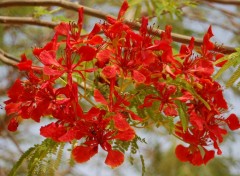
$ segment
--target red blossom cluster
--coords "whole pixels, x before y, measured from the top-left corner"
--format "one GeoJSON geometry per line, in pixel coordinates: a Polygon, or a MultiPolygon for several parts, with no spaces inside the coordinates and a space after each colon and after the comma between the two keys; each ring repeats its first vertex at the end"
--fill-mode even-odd
{"type": "Polygon", "coordinates": [[[223,113],[228,110],[228,106],[223,96],[221,85],[211,78],[214,71],[214,61],[220,57],[212,52],[214,45],[210,40],[213,35],[210,27],[204,38],[200,53],[194,54],[194,41],[193,37],[188,46],[182,44],[179,54],[173,55],[171,32],[171,27],[167,26],[165,31],[161,35],[159,39],[155,38],[148,33],[148,19],[143,16],[140,30],[137,32],[124,22],[123,16],[129,6],[125,0],[121,8],[117,20],[110,17],[103,23],[97,23],[89,34],[81,35],[83,16],[83,8],[79,9],[79,19],[77,23],[61,23],[55,29],[55,34],[51,41],[41,48],[35,48],[32,53],[42,64],[34,65],[24,54],[18,66],[19,70],[24,71],[27,75],[25,80],[17,80],[8,92],[9,99],[5,102],[7,115],[12,116],[8,128],[11,132],[17,130],[18,124],[24,119],[32,119],[39,123],[42,117],[49,117],[55,121],[40,128],[40,134],[57,142],[76,142],[75,147],[72,151],[73,158],[79,163],[86,162],[98,152],[98,145],[107,152],[105,163],[111,167],[116,167],[122,164],[124,160],[124,154],[114,147],[116,141],[132,141],[136,136],[133,123],[145,121],[145,117],[140,117],[135,109],[146,110],[157,104],[157,111],[167,118],[174,119],[175,125],[174,135],[189,145],[186,147],[180,144],[176,148],[176,156],[183,162],[188,161],[195,165],[205,164],[213,158],[216,150],[218,154],[222,154],[219,145],[227,131],[223,128],[226,123],[231,130],[237,130],[240,126],[238,118],[233,114],[226,118],[223,113]],[[132,93],[130,89],[140,88],[153,90],[150,94],[146,94],[136,106],[131,102],[138,96],[138,92],[132,93]],[[90,110],[83,107],[84,103],[90,103],[90,110]],[[89,84],[89,78],[93,83],[89,84]]]}

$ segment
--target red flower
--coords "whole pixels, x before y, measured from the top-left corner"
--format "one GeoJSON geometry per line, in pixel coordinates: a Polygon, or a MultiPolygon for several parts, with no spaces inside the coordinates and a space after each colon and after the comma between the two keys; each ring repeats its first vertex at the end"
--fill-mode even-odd
{"type": "MultiPolygon", "coordinates": [[[[76,126],[73,129],[71,133],[75,130],[75,137],[79,136],[81,138],[85,137],[86,141],[80,146],[75,147],[72,152],[74,159],[78,162],[85,162],[98,153],[98,145],[100,145],[104,150],[108,152],[108,154],[105,163],[112,167],[116,167],[122,164],[124,160],[124,154],[116,150],[112,150],[112,146],[109,142],[116,139],[126,141],[130,141],[135,137],[135,133],[133,129],[130,129],[126,131],[121,131],[108,129],[107,127],[109,123],[109,119],[105,119],[104,117],[106,113],[105,111],[95,108],[91,108],[88,113],[84,115],[83,119],[77,122],[76,126]]],[[[59,138],[63,140],[63,137],[59,138]]]]}
{"type": "Polygon", "coordinates": [[[202,156],[200,151],[199,148],[193,145],[188,146],[190,147],[185,147],[181,145],[178,145],[175,150],[176,155],[179,160],[183,162],[187,162],[188,161],[194,165],[199,166],[203,164],[208,164],[206,163],[214,157],[214,152],[213,150],[207,151],[209,150],[204,149],[205,155],[204,153],[204,157],[202,156]]]}

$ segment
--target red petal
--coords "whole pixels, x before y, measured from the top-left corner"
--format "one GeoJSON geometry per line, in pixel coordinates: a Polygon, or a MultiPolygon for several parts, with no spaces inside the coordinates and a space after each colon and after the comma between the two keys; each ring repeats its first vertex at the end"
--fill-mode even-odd
{"type": "Polygon", "coordinates": [[[53,122],[52,123],[40,128],[40,134],[45,137],[50,138],[51,138],[56,141],[60,141],[57,139],[62,136],[66,133],[66,131],[65,127],[61,126],[60,126],[57,124],[53,122]]]}
{"type": "Polygon", "coordinates": [[[111,57],[112,52],[110,50],[106,49],[104,50],[102,50],[98,52],[96,56],[97,60],[97,61],[96,65],[100,68],[103,68],[109,61],[109,60],[111,57]]]}
{"type": "MultiPolygon", "coordinates": [[[[95,35],[99,33],[101,30],[101,25],[97,23],[94,25],[94,27],[90,33],[88,35],[88,39],[93,39],[91,38],[96,36],[95,35]]],[[[95,37],[99,37],[101,36],[97,36],[95,37]]]]}
{"type": "Polygon", "coordinates": [[[110,79],[116,77],[117,71],[116,73],[116,68],[113,66],[105,66],[102,71],[102,73],[103,73],[105,77],[110,79]]]}
{"type": "Polygon", "coordinates": [[[70,130],[58,139],[60,140],[59,141],[63,142],[67,142],[71,141],[75,139],[76,130],[70,130]]]}
{"type": "Polygon", "coordinates": [[[213,157],[214,159],[215,152],[213,150],[209,150],[211,151],[203,150],[205,151],[205,155],[203,161],[204,159],[204,164],[208,164],[206,163],[211,160],[213,157]]]}
{"type": "Polygon", "coordinates": [[[213,63],[208,60],[204,59],[199,59],[196,65],[196,68],[192,69],[194,71],[200,76],[209,77],[213,74],[214,70],[213,63]]]}
{"type": "Polygon", "coordinates": [[[62,75],[64,71],[54,69],[50,68],[52,67],[46,66],[43,68],[43,72],[47,75],[58,76],[62,75]]]}
{"type": "Polygon", "coordinates": [[[196,151],[192,154],[192,158],[190,162],[194,165],[199,166],[202,164],[203,164],[203,159],[201,155],[200,151],[196,151]]]}
{"type": "Polygon", "coordinates": [[[147,31],[148,22],[148,18],[146,17],[142,17],[142,21],[140,31],[142,35],[146,35],[147,31]]]}
{"type": "Polygon", "coordinates": [[[64,22],[61,23],[54,28],[54,29],[57,34],[66,36],[69,35],[70,27],[68,23],[62,23],[64,22]]]}
{"type": "Polygon", "coordinates": [[[21,55],[21,62],[17,64],[18,69],[21,71],[27,71],[31,70],[32,64],[32,60],[28,60],[25,54],[21,55]]]}
{"type": "Polygon", "coordinates": [[[142,118],[137,115],[131,111],[127,111],[130,115],[132,119],[138,121],[142,121],[142,118]]]}
{"type": "Polygon", "coordinates": [[[95,117],[97,117],[100,113],[100,109],[93,107],[88,111],[88,113],[82,117],[88,121],[96,121],[95,117]]]}
{"type": "Polygon", "coordinates": [[[53,50],[57,50],[58,47],[56,41],[57,35],[55,35],[52,40],[53,41],[48,42],[43,48],[34,48],[33,53],[35,56],[39,57],[39,55],[40,55],[42,51],[46,50],[47,51],[53,50]]]}
{"type": "Polygon", "coordinates": [[[124,1],[121,7],[119,12],[118,17],[117,19],[121,19],[127,10],[129,6],[127,1],[125,0],[124,1]]]}
{"type": "Polygon", "coordinates": [[[130,127],[128,130],[124,131],[118,131],[117,135],[113,137],[116,139],[124,141],[130,141],[134,139],[135,137],[135,130],[134,132],[133,128],[130,127]]]}
{"type": "Polygon", "coordinates": [[[95,89],[94,92],[94,97],[95,101],[101,103],[105,105],[108,105],[108,103],[104,97],[98,89],[95,89]]]}
{"type": "Polygon", "coordinates": [[[21,83],[22,83],[18,78],[10,89],[9,88],[7,95],[8,93],[8,97],[14,100],[17,100],[20,95],[21,97],[22,93],[23,95],[24,89],[21,83]]]}
{"type": "Polygon", "coordinates": [[[234,114],[231,114],[225,121],[230,129],[232,130],[236,130],[240,128],[240,125],[238,117],[234,114]]]}
{"type": "Polygon", "coordinates": [[[76,162],[81,163],[88,161],[89,159],[95,155],[98,151],[98,147],[96,146],[91,147],[87,146],[88,147],[82,146],[78,146],[74,148],[72,152],[73,157],[76,162]]]}
{"type": "Polygon", "coordinates": [[[93,59],[96,55],[96,49],[92,48],[94,47],[86,46],[82,46],[78,51],[78,52],[81,56],[81,61],[89,61],[93,60],[93,59]]]}
{"type": "Polygon", "coordinates": [[[77,25],[78,23],[79,32],[81,32],[83,20],[83,11],[84,11],[83,7],[82,7],[78,9],[78,21],[77,25]]]}
{"type": "Polygon", "coordinates": [[[206,51],[203,52],[206,52],[208,50],[213,50],[215,46],[214,45],[210,40],[210,39],[213,35],[212,29],[211,26],[210,26],[207,33],[204,35],[203,43],[203,47],[204,46],[206,51]]]}
{"type": "Polygon", "coordinates": [[[17,130],[18,125],[19,125],[17,120],[15,119],[17,118],[12,118],[9,123],[8,126],[8,130],[13,132],[17,130]]]}
{"type": "Polygon", "coordinates": [[[5,102],[6,106],[5,105],[6,114],[9,115],[17,113],[19,113],[20,110],[22,105],[22,102],[15,103],[11,103],[5,102]]]}
{"type": "Polygon", "coordinates": [[[177,157],[180,161],[185,162],[189,160],[188,157],[189,153],[189,149],[181,145],[178,145],[175,150],[175,153],[177,157]]]}
{"type": "Polygon", "coordinates": [[[125,118],[124,119],[122,115],[118,113],[118,115],[117,113],[114,117],[113,115],[113,120],[116,128],[121,131],[125,131],[129,129],[130,127],[129,123],[127,122],[125,118]]]}
{"type": "Polygon", "coordinates": [[[138,71],[134,70],[133,73],[133,78],[136,82],[140,83],[144,83],[146,79],[146,78],[143,74],[138,71]]]}
{"type": "Polygon", "coordinates": [[[108,153],[107,157],[105,161],[106,164],[112,168],[114,168],[120,166],[124,161],[124,154],[119,151],[115,150],[110,150],[108,153]]]}
{"type": "Polygon", "coordinates": [[[165,115],[170,116],[177,116],[178,114],[177,109],[176,111],[176,106],[174,105],[166,105],[164,109],[163,108],[163,113],[164,111],[165,115]]]}
{"type": "Polygon", "coordinates": [[[88,41],[89,44],[92,45],[98,45],[103,43],[103,38],[101,36],[97,35],[93,37],[89,40],[88,41]]]}
{"type": "Polygon", "coordinates": [[[190,122],[191,122],[193,126],[197,127],[197,129],[201,131],[202,129],[203,131],[203,125],[205,121],[199,117],[198,117],[196,113],[191,113],[190,118],[190,122]]]}
{"type": "Polygon", "coordinates": [[[165,31],[163,32],[162,32],[161,36],[161,40],[166,40],[167,42],[171,42],[172,40],[171,34],[172,28],[172,26],[168,25],[165,27],[165,31]]]}
{"type": "MultiPolygon", "coordinates": [[[[218,67],[221,67],[228,61],[226,60],[225,60],[221,62],[215,65],[218,67]]],[[[219,54],[216,55],[216,61],[222,58],[223,56],[224,58],[224,54],[219,53],[219,54]]]]}
{"type": "Polygon", "coordinates": [[[40,61],[45,65],[50,66],[52,65],[59,66],[61,65],[57,62],[56,57],[56,52],[54,51],[44,51],[46,50],[42,51],[40,55],[39,54],[40,61]]]}

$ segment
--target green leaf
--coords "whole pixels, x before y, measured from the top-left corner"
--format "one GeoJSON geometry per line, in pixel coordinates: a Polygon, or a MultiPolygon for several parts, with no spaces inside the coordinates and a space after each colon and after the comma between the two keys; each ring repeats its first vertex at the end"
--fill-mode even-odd
{"type": "Polygon", "coordinates": [[[236,51],[238,51],[222,58],[215,62],[215,64],[217,64],[225,60],[228,60],[227,63],[225,63],[213,77],[213,79],[216,79],[220,77],[224,72],[230,68],[230,67],[235,66],[240,64],[240,48],[236,48],[236,51]]]}
{"type": "Polygon", "coordinates": [[[184,80],[181,78],[176,78],[175,80],[171,80],[167,82],[170,83],[174,85],[179,86],[188,91],[195,97],[199,100],[210,110],[211,108],[209,104],[197,93],[190,83],[185,80],[184,80]]]}
{"type": "Polygon", "coordinates": [[[133,6],[136,5],[141,4],[143,0],[129,0],[128,2],[129,6],[133,6]]]}
{"type": "Polygon", "coordinates": [[[189,122],[189,118],[187,114],[187,109],[186,105],[181,102],[182,101],[177,100],[176,103],[178,107],[178,111],[179,115],[182,125],[184,132],[187,130],[189,122]]]}
{"type": "Polygon", "coordinates": [[[226,85],[226,87],[228,87],[232,86],[235,82],[236,81],[240,78],[240,67],[239,65],[236,71],[235,71],[227,82],[226,85]]]}

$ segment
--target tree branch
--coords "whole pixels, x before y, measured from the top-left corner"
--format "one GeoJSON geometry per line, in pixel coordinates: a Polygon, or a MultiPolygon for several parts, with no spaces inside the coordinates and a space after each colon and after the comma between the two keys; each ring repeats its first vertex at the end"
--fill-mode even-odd
{"type": "Polygon", "coordinates": [[[4,16],[0,16],[0,23],[11,24],[25,24],[34,25],[43,26],[45,27],[54,28],[58,23],[47,21],[43,21],[30,17],[14,17],[4,16]]]}
{"type": "MultiPolygon", "coordinates": [[[[8,7],[13,6],[58,6],[71,10],[78,11],[79,8],[82,7],[84,8],[84,13],[87,15],[93,16],[102,19],[107,20],[105,19],[109,16],[113,18],[117,18],[116,17],[100,11],[74,3],[64,0],[30,0],[32,1],[26,0],[3,0],[0,4],[0,8],[8,7]]],[[[172,37],[175,42],[183,43],[188,44],[191,39],[191,37],[184,35],[173,33],[172,32],[172,37]]],[[[222,47],[215,47],[214,51],[219,52],[226,54],[232,53],[237,51],[232,47],[224,46],[220,46],[222,47]]],[[[140,28],[141,24],[136,22],[132,22],[125,20],[124,22],[130,26],[134,29],[138,30],[140,28]]],[[[163,31],[163,30],[148,28],[148,32],[153,35],[160,36],[160,35],[163,31]]],[[[201,46],[203,42],[202,43],[202,39],[196,38],[195,39],[195,45],[197,46],[201,46]]]]}
{"type": "Polygon", "coordinates": [[[65,0],[4,0],[0,2],[0,8],[15,6],[58,6],[67,9],[71,10],[78,11],[79,8],[83,7],[84,8],[84,12],[87,16],[88,15],[103,19],[106,19],[106,16],[112,16],[97,10],[93,9],[79,4],[70,2],[65,0]]]}
{"type": "Polygon", "coordinates": [[[5,53],[1,48],[0,50],[0,61],[1,61],[6,64],[9,65],[16,67],[16,66],[20,60],[14,57],[7,53],[5,53]]]}
{"type": "MultiPolygon", "coordinates": [[[[240,5],[240,0],[202,0],[203,1],[211,2],[212,3],[216,3],[230,5],[240,5]]],[[[200,3],[201,1],[201,0],[199,1],[200,3]]]]}

